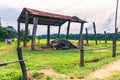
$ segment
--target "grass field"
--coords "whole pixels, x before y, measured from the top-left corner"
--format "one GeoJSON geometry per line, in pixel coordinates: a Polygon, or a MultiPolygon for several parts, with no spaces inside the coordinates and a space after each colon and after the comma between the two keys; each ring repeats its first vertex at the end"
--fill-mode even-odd
{"type": "MultiPolygon", "coordinates": [[[[115,57],[117,58],[112,58],[112,48],[101,50],[95,50],[85,51],[85,65],[84,67],[80,67],[80,51],[79,49],[61,50],[35,50],[33,51],[27,48],[23,48],[23,53],[24,59],[29,60],[24,63],[26,63],[26,67],[29,75],[29,78],[34,79],[32,78],[36,78],[38,80],[66,80],[65,78],[59,77],[56,78],[52,76],[46,76],[39,79],[37,78],[42,74],[41,70],[47,69],[51,69],[57,73],[59,74],[63,74],[72,79],[79,78],[77,79],[85,78],[93,71],[100,68],[101,67],[107,64],[120,58],[119,56],[115,57]]],[[[21,76],[22,77],[20,68],[19,63],[16,63],[12,64],[8,64],[10,65],[0,67],[0,80],[21,80],[21,76]]],[[[5,44],[4,42],[0,42],[0,62],[6,62],[15,61],[19,58],[17,58],[16,46],[16,42],[14,42],[10,45],[5,44]]],[[[89,46],[85,46],[85,48],[97,48],[101,47],[110,46],[112,45],[112,42],[110,40],[106,45],[102,40],[99,45],[95,45],[95,43],[94,41],[90,41],[90,45],[89,46]]],[[[117,47],[117,55],[119,55],[120,55],[120,47],[117,47]]],[[[45,43],[44,39],[41,43],[45,43]]],[[[111,78],[117,77],[113,75],[111,78]]],[[[120,42],[117,42],[118,45],[120,42]]],[[[109,78],[105,79],[107,80],[109,78]]],[[[76,41],[71,41],[74,42],[76,41]]],[[[120,73],[115,73],[118,74],[120,73]]]]}

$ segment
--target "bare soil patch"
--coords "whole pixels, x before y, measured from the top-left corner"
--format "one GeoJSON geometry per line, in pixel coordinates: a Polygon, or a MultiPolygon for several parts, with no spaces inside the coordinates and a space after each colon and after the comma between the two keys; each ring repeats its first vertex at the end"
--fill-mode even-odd
{"type": "Polygon", "coordinates": [[[94,50],[94,52],[107,52],[107,50],[94,50]]]}
{"type": "Polygon", "coordinates": [[[44,73],[44,75],[49,76],[56,78],[63,77],[61,78],[66,78],[66,75],[57,73],[51,69],[46,69],[39,71],[44,73]]]}
{"type": "Polygon", "coordinates": [[[5,53],[10,51],[10,49],[2,49],[1,51],[0,49],[0,54],[5,53]]]}
{"type": "Polygon", "coordinates": [[[31,78],[32,72],[28,71],[28,76],[30,79],[28,80],[39,80],[41,78],[49,76],[49,77],[56,78],[62,78],[66,80],[85,80],[83,79],[75,78],[73,77],[71,78],[64,74],[61,74],[56,72],[52,69],[42,69],[44,70],[39,70],[40,73],[44,73],[43,74],[38,76],[39,77],[33,78],[31,78]]]}
{"type": "Polygon", "coordinates": [[[117,70],[120,70],[120,60],[116,60],[118,61],[115,61],[107,65],[102,67],[102,68],[91,73],[89,77],[95,78],[102,79],[105,77],[110,77],[108,76],[112,75],[113,72],[117,70]]]}
{"type": "MultiPolygon", "coordinates": [[[[52,48],[48,46],[47,46],[44,44],[39,44],[41,45],[37,44],[39,45],[35,45],[35,50],[54,50],[54,48],[52,48]]],[[[31,49],[31,45],[27,45],[27,48],[30,49],[31,49]]]]}

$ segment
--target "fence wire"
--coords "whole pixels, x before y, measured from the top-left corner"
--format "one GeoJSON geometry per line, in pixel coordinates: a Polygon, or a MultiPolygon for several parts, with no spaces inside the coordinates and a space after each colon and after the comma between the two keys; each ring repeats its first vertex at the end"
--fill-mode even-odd
{"type": "MultiPolygon", "coordinates": [[[[103,49],[109,49],[109,48],[112,48],[114,46],[100,47],[100,48],[86,48],[86,49],[81,49],[85,51],[90,51],[90,50],[103,50],[103,49]]],[[[116,45],[116,46],[120,46],[120,45],[116,45]]],[[[115,45],[114,45],[115,46],[115,45]]]]}

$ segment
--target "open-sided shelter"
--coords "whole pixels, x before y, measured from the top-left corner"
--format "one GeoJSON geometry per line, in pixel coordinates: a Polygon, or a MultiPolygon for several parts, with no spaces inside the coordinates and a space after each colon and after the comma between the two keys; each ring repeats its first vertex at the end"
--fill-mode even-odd
{"type": "Polygon", "coordinates": [[[81,37],[83,26],[83,24],[87,21],[82,20],[75,16],[71,17],[73,16],[68,16],[57,14],[50,13],[37,10],[28,8],[24,8],[21,13],[17,21],[18,23],[18,44],[17,44],[19,48],[20,44],[20,23],[25,23],[25,27],[24,42],[23,40],[24,44],[23,46],[26,47],[27,43],[28,27],[29,24],[33,24],[32,40],[31,49],[35,49],[35,39],[36,35],[37,25],[45,25],[49,26],[47,28],[47,45],[51,44],[50,43],[50,26],[57,26],[59,27],[58,34],[58,39],[60,35],[60,30],[62,25],[66,22],[68,22],[67,30],[66,39],[70,38],[69,37],[70,22],[76,22],[81,24],[81,28],[80,35],[81,37]]]}

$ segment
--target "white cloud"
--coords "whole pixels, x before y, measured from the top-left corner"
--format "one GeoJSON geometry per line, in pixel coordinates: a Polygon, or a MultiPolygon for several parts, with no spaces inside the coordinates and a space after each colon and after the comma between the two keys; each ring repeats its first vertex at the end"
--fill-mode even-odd
{"type": "MultiPolygon", "coordinates": [[[[0,10],[3,9],[12,8],[16,8],[14,9],[19,10],[13,13],[10,12],[10,11],[7,13],[6,12],[2,12],[4,15],[1,16],[1,14],[0,15],[2,18],[3,21],[2,22],[4,26],[7,22],[7,24],[16,26],[16,21],[19,15],[21,10],[23,9],[21,8],[27,7],[40,10],[44,11],[57,13],[62,14],[73,16],[74,15],[78,16],[79,18],[87,20],[90,23],[85,25],[86,28],[89,24],[90,26],[92,22],[95,21],[97,26],[98,26],[98,30],[100,31],[102,30],[99,30],[101,26],[102,25],[103,25],[105,20],[112,14],[116,11],[115,10],[116,0],[3,0],[1,1],[0,2],[0,10]],[[10,16],[8,13],[12,13],[11,14],[10,16]],[[19,11],[19,13],[17,12],[19,11]]],[[[79,28],[78,24],[72,24],[70,33],[77,33],[80,31],[76,32],[76,30],[79,30],[79,28]],[[72,26],[76,26],[77,27],[72,27],[72,26]]],[[[66,33],[66,23],[62,29],[62,32],[65,33],[66,33]]],[[[53,31],[54,33],[54,30],[57,31],[57,28],[52,28],[54,29],[50,31],[52,32],[53,31]]],[[[44,33],[45,31],[44,32],[40,32],[40,33],[44,33]]],[[[40,28],[43,29],[44,31],[44,28],[40,28]]],[[[119,7],[120,9],[120,6],[119,7]]]]}

